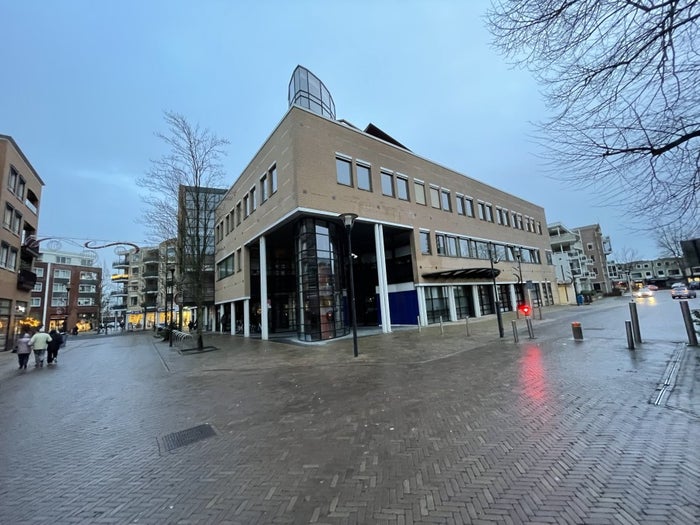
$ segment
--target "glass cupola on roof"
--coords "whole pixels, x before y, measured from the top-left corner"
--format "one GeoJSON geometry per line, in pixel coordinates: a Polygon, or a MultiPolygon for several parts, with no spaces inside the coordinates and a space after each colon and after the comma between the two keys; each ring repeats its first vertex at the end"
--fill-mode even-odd
{"type": "Polygon", "coordinates": [[[288,90],[288,96],[289,106],[297,105],[310,110],[319,115],[335,120],[336,115],[334,102],[328,90],[322,82],[312,73],[302,66],[297,66],[291,77],[288,90]]]}

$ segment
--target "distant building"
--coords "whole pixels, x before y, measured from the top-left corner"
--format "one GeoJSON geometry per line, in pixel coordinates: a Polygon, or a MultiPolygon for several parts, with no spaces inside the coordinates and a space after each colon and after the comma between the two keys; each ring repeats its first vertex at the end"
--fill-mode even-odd
{"type": "Polygon", "coordinates": [[[11,136],[0,134],[0,200],[3,212],[3,227],[0,231],[0,351],[8,350],[12,345],[16,336],[25,328],[33,328],[37,325],[31,311],[31,292],[36,282],[36,275],[33,270],[34,263],[39,253],[39,245],[36,239],[39,221],[40,200],[44,183],[25,155],[11,136]]]}
{"type": "Polygon", "coordinates": [[[95,259],[90,252],[78,253],[54,250],[44,250],[40,255],[34,266],[37,279],[31,295],[32,315],[38,318],[47,329],[70,330],[77,327],[80,333],[96,329],[101,319],[101,307],[103,294],[102,279],[102,269],[95,264],[95,259]]]}
{"type": "Polygon", "coordinates": [[[624,263],[609,262],[609,275],[614,287],[618,287],[622,286],[626,287],[628,282],[633,289],[648,285],[653,285],[661,287],[670,287],[671,283],[684,281],[683,272],[677,259],[672,257],[666,257],[652,260],[644,260],[632,261],[624,263]]]}
{"type": "Polygon", "coordinates": [[[380,326],[383,332],[390,332],[393,325],[422,325],[496,314],[496,294],[502,313],[511,311],[528,298],[546,305],[560,302],[552,289],[555,278],[544,208],[421,157],[371,123],[362,130],[343,120],[336,120],[333,99],[318,78],[302,67],[296,68],[289,83],[289,109],[219,204],[216,213],[216,330],[268,339],[271,334],[310,342],[348,335],[352,321],[350,313],[350,275],[354,275],[355,300],[358,325],[380,326]],[[349,233],[339,217],[346,213],[358,215],[349,233]]]}
{"type": "Polygon", "coordinates": [[[560,222],[555,222],[547,225],[551,246],[553,264],[555,268],[556,280],[560,298],[560,302],[567,304],[576,304],[578,295],[583,291],[594,289],[593,282],[593,263],[586,256],[580,234],[578,230],[568,228],[560,222]]]}
{"type": "Polygon", "coordinates": [[[599,224],[590,225],[573,228],[579,233],[586,258],[590,264],[589,268],[592,290],[601,293],[608,293],[612,291],[612,283],[608,275],[608,271],[607,256],[612,253],[610,238],[603,235],[601,228],[599,224]]]}
{"type": "MultiPolygon", "coordinates": [[[[227,189],[181,185],[179,189],[178,218],[178,236],[176,245],[177,259],[175,266],[176,303],[194,312],[194,319],[201,323],[202,328],[209,330],[213,329],[216,323],[216,314],[214,310],[215,298],[215,215],[217,207],[227,193],[227,189]],[[198,303],[202,307],[202,311],[197,311],[198,303]]],[[[257,206],[258,197],[253,189],[243,204],[245,213],[250,213],[251,208],[257,206]]],[[[179,319],[177,324],[181,327],[179,319]]]]}
{"type": "Polygon", "coordinates": [[[700,281],[700,238],[697,238],[680,241],[683,257],[683,262],[686,268],[686,273],[685,277],[690,281],[696,282],[700,281]]]}

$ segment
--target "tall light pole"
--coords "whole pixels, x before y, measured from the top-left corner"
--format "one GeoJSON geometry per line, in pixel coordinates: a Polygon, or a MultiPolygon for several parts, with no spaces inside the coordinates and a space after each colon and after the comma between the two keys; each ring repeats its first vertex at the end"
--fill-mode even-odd
{"type": "Polygon", "coordinates": [[[522,275],[522,247],[515,247],[515,255],[517,259],[518,263],[519,283],[519,293],[521,301],[525,301],[525,297],[524,293],[522,275]]]}
{"type": "Polygon", "coordinates": [[[173,337],[172,331],[173,329],[173,321],[174,299],[174,274],[175,270],[174,267],[170,267],[168,270],[170,274],[170,278],[169,282],[170,286],[170,311],[168,328],[169,330],[169,346],[172,347],[173,337]]]}
{"type": "Polygon", "coordinates": [[[493,287],[497,319],[499,332],[499,335],[502,339],[504,336],[504,331],[501,313],[497,286],[496,281],[496,274],[494,268],[494,262],[498,262],[495,255],[495,247],[491,241],[488,245],[489,252],[489,256],[491,267],[491,272],[493,283],[493,287]]]}
{"type": "Polygon", "coordinates": [[[339,215],[340,220],[342,220],[344,226],[347,234],[348,254],[348,260],[350,280],[350,297],[352,321],[353,339],[353,347],[354,357],[358,357],[357,326],[354,281],[354,275],[352,251],[351,238],[351,232],[355,221],[359,215],[352,213],[344,213],[339,215]]]}
{"type": "Polygon", "coordinates": [[[65,327],[65,331],[67,334],[70,330],[68,320],[69,322],[70,306],[70,292],[71,288],[70,283],[66,285],[66,290],[67,294],[66,299],[66,319],[64,323],[65,327]]]}

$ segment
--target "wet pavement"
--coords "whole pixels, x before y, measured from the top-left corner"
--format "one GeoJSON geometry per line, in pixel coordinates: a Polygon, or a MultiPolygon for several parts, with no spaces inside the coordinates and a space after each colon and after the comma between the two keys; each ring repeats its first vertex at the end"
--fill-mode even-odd
{"type": "Polygon", "coordinates": [[[511,314],[504,316],[505,338],[499,339],[494,319],[465,322],[422,328],[398,328],[390,335],[360,331],[358,358],[352,356],[352,338],[318,344],[250,340],[235,336],[206,334],[205,343],[219,349],[203,353],[180,352],[149,332],[71,339],[54,367],[17,372],[15,354],[0,353],[0,523],[330,523],[581,523],[700,523],[700,349],[689,346],[676,303],[638,303],[643,344],[629,351],[623,323],[629,316],[629,298],[610,298],[581,307],[551,307],[533,315],[534,339],[530,339],[522,319],[517,321],[520,342],[513,342],[511,314]],[[573,340],[572,321],[582,322],[584,341],[573,340]]]}

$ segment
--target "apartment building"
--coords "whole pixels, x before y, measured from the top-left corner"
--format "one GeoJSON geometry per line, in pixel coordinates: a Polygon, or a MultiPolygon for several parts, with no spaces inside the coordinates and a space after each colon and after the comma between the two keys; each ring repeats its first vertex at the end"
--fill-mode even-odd
{"type": "Polygon", "coordinates": [[[111,306],[114,322],[118,324],[123,323],[126,330],[148,330],[155,329],[157,325],[168,323],[172,320],[178,324],[182,314],[184,323],[188,323],[191,315],[190,308],[183,308],[177,293],[177,284],[174,278],[177,264],[176,249],[175,239],[161,242],[158,246],[150,246],[125,249],[118,254],[118,259],[111,264],[116,271],[111,277],[113,285],[111,306]]]}
{"type": "Polygon", "coordinates": [[[358,325],[377,326],[389,333],[394,325],[421,325],[496,314],[496,303],[502,312],[511,311],[528,298],[547,304],[560,302],[551,285],[556,280],[544,208],[417,155],[372,123],[362,129],[335,117],[335,105],[324,85],[310,71],[298,66],[289,84],[289,109],[226,194],[216,210],[216,329],[264,338],[283,336],[311,342],[348,334],[353,288],[358,325]],[[357,217],[348,229],[341,220],[341,213],[357,217]]]}
{"type": "Polygon", "coordinates": [[[612,290],[612,283],[609,277],[608,272],[607,256],[612,253],[610,238],[604,235],[599,224],[590,225],[574,228],[580,236],[586,258],[591,264],[589,269],[591,273],[592,285],[592,289],[597,292],[604,293],[610,293],[612,290]]]}
{"type": "Polygon", "coordinates": [[[102,268],[97,265],[95,254],[89,251],[79,253],[59,250],[43,250],[34,265],[34,269],[37,279],[31,294],[32,315],[38,319],[47,329],[70,330],[77,328],[79,332],[88,332],[98,327],[102,317],[103,286],[102,279],[102,268]]]}
{"type": "Polygon", "coordinates": [[[31,315],[31,293],[36,281],[36,275],[33,270],[34,261],[39,254],[36,233],[38,229],[40,201],[44,183],[25,155],[12,137],[7,135],[0,135],[0,200],[3,211],[3,227],[0,231],[0,351],[11,349],[16,336],[25,328],[35,327],[36,322],[31,315]]]}
{"type": "Polygon", "coordinates": [[[594,275],[593,264],[588,258],[585,253],[580,233],[576,230],[567,227],[559,221],[547,225],[552,252],[552,260],[555,268],[557,288],[559,293],[560,302],[564,304],[576,304],[578,295],[582,292],[594,289],[593,282],[594,275]]]}

